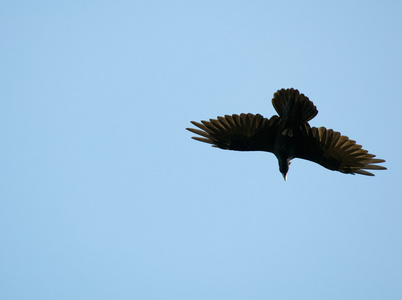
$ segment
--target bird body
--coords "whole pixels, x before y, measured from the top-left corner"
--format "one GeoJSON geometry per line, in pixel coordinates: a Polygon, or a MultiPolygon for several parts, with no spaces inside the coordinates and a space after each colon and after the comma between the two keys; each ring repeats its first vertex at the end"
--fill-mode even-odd
{"type": "Polygon", "coordinates": [[[291,131],[286,128],[284,130],[279,130],[276,137],[275,144],[274,153],[278,160],[279,167],[280,171],[283,175],[285,180],[288,172],[289,166],[291,161],[295,156],[297,144],[296,140],[299,133],[297,129],[291,131]]]}
{"type": "Polygon", "coordinates": [[[331,129],[311,127],[308,123],[318,112],[312,101],[295,89],[280,89],[274,95],[272,103],[279,116],[275,115],[268,119],[263,117],[259,114],[254,114],[227,115],[199,123],[192,121],[191,123],[200,129],[188,128],[186,129],[200,136],[192,138],[222,149],[242,151],[265,151],[273,153],[278,159],[279,169],[286,181],[290,163],[293,158],[299,158],[309,160],[319,164],[328,169],[350,174],[375,175],[365,170],[370,169],[383,170],[387,168],[376,164],[386,161],[382,159],[374,159],[375,155],[370,154],[354,141],[331,129]]]}

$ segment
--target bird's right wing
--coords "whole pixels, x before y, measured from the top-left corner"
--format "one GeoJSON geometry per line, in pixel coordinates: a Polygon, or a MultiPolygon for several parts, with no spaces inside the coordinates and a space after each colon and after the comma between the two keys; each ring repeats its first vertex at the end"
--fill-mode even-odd
{"type": "Polygon", "coordinates": [[[296,150],[295,157],[309,160],[317,163],[328,169],[350,174],[359,174],[373,176],[375,175],[365,170],[385,170],[386,168],[376,164],[381,163],[386,161],[382,159],[374,159],[375,155],[369,153],[353,140],[351,140],[346,136],[341,135],[340,133],[324,127],[310,127],[307,123],[303,125],[301,139],[296,150]]]}
{"type": "Polygon", "coordinates": [[[217,117],[217,119],[210,119],[210,121],[201,121],[201,123],[192,121],[191,123],[201,129],[189,128],[185,128],[188,130],[202,137],[193,137],[193,139],[203,142],[211,144],[222,149],[244,151],[264,151],[273,152],[278,125],[280,123],[280,119],[276,116],[274,116],[269,119],[265,118],[259,114],[254,115],[250,113],[249,114],[231,115],[225,115],[225,117],[217,117]]]}

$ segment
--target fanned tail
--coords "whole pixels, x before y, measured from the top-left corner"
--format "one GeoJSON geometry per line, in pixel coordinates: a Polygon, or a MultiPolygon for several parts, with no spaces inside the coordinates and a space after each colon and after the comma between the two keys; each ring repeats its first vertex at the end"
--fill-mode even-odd
{"type": "Polygon", "coordinates": [[[307,122],[312,119],[317,115],[318,111],[312,101],[308,100],[310,99],[296,89],[290,88],[292,89],[283,89],[279,90],[275,93],[273,98],[272,103],[275,109],[279,115],[284,121],[285,125],[290,127],[300,125],[307,122]]]}

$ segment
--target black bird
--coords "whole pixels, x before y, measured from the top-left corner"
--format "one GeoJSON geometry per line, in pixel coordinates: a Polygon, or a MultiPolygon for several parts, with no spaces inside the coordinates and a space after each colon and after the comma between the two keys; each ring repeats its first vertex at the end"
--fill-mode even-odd
{"type": "Polygon", "coordinates": [[[191,123],[200,129],[186,128],[190,131],[201,136],[192,138],[222,149],[244,151],[265,151],[274,153],[278,160],[280,171],[286,181],[290,163],[293,158],[305,159],[319,164],[328,169],[348,174],[375,175],[365,170],[385,170],[386,168],[376,164],[386,162],[382,159],[374,159],[375,155],[370,154],[354,141],[331,129],[311,127],[308,122],[316,116],[318,112],[314,104],[304,94],[300,94],[298,90],[292,88],[278,90],[274,95],[272,103],[279,116],[275,115],[268,119],[258,114],[254,115],[250,113],[237,115],[227,115],[199,123],[192,121],[191,123]]]}

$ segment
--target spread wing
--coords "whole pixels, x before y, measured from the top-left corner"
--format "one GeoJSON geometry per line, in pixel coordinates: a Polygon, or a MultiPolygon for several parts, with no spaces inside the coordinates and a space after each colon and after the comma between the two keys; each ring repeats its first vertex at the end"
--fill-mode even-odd
{"type": "Polygon", "coordinates": [[[296,157],[312,161],[319,164],[328,169],[350,174],[359,174],[373,176],[375,175],[365,170],[385,170],[386,168],[376,164],[381,163],[386,161],[382,159],[374,159],[375,155],[369,153],[353,140],[351,140],[346,136],[342,136],[340,133],[324,127],[311,127],[306,123],[302,128],[302,140],[299,144],[296,151],[295,156],[296,157]]]}
{"type": "Polygon", "coordinates": [[[203,142],[211,144],[216,147],[223,149],[243,151],[264,151],[273,152],[278,125],[280,123],[280,119],[276,116],[274,116],[269,119],[265,118],[259,114],[254,115],[250,113],[249,114],[231,115],[225,115],[225,117],[217,117],[217,119],[210,119],[210,121],[201,121],[201,123],[192,121],[191,123],[200,129],[190,128],[186,129],[202,137],[193,137],[193,139],[203,142]]]}

